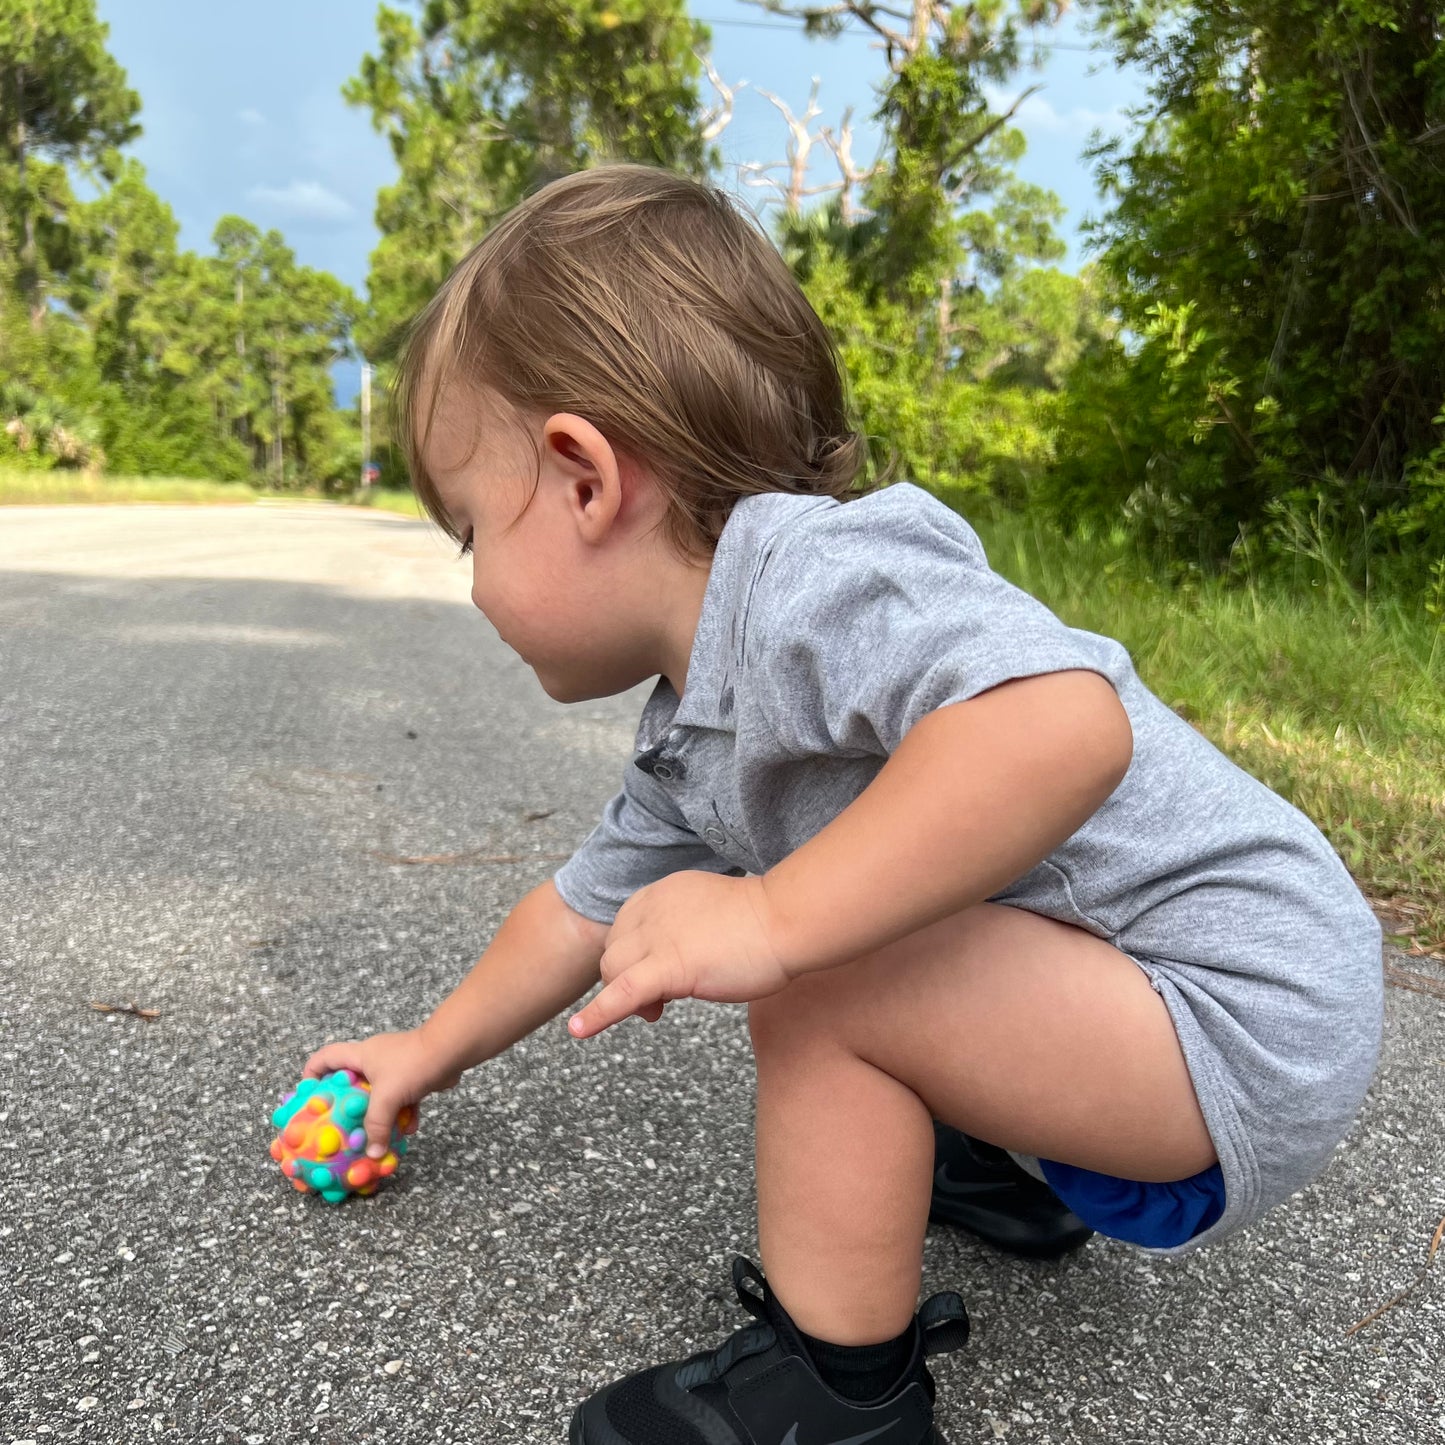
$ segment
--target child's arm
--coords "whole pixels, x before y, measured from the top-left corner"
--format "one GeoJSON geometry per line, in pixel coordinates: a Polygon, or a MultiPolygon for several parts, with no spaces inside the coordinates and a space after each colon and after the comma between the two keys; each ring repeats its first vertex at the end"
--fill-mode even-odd
{"type": "Polygon", "coordinates": [[[750,1001],[778,991],[799,975],[847,962],[987,898],[1030,870],[1074,833],[1119,786],[1131,762],[1133,739],[1128,715],[1108,679],[1088,670],[1071,669],[1012,680],[927,714],[909,730],[873,781],[828,825],[761,877],[735,879],[684,871],[640,890],[623,905],[611,930],[600,970],[607,987],[568,1023],[574,1037],[589,1037],[635,1012],[654,1018],[659,1001],[689,996],[726,1001],[750,1001]]]}
{"type": "Polygon", "coordinates": [[[781,957],[790,976],[827,967],[868,952],[988,897],[1032,869],[1082,826],[1120,784],[1132,758],[1132,730],[1124,708],[1108,679],[1083,669],[1012,680],[965,702],[940,708],[916,723],[872,783],[829,825],[762,877],[781,957]]]}
{"type": "Polygon", "coordinates": [[[524,896],[515,906],[471,971],[417,1030],[433,1057],[457,1074],[500,1053],[574,1003],[596,983],[609,926],[580,916],[564,903],[550,879],[524,896]]]}
{"type": "Polygon", "coordinates": [[[597,982],[608,926],[585,918],[565,905],[550,879],[522,897],[470,972],[424,1023],[414,1030],[325,1045],[306,1061],[305,1077],[319,1077],[338,1068],[353,1068],[371,1083],[371,1099],[365,1120],[370,1152],[378,1156],[388,1148],[391,1128],[399,1108],[439,1090],[453,1087],[466,1069],[501,1052],[578,1000],[597,982]]]}

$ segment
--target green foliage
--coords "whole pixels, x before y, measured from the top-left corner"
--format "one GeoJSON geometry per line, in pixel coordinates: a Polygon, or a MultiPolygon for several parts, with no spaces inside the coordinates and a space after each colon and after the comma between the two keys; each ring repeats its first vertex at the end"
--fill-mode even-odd
{"type": "MultiPolygon", "coordinates": [[[[779,248],[839,343],[876,476],[905,475],[952,501],[968,498],[971,508],[1021,505],[1052,458],[1064,376],[1105,322],[1091,284],[1048,266],[1066,251],[1053,226],[1063,211],[1055,195],[1020,181],[1012,172],[1025,147],[1023,135],[989,107],[983,83],[1003,80],[1018,63],[1020,28],[1045,18],[1034,6],[1009,15],[999,3],[974,6],[939,6],[915,14],[913,29],[890,54],[889,77],[881,88],[877,116],[885,129],[880,165],[864,189],[865,214],[845,222],[841,201],[784,213],[778,224],[779,248]]],[[[778,3],[767,8],[802,18],[815,33],[830,34],[837,15],[778,3]]]]}
{"type": "Polygon", "coordinates": [[[37,468],[98,468],[105,460],[99,443],[99,429],[91,417],[77,412],[55,398],[34,391],[19,382],[0,383],[0,462],[12,466],[17,464],[37,468]]]}
{"type": "Polygon", "coordinates": [[[116,149],[137,135],[138,99],[105,48],[106,27],[97,22],[93,0],[0,0],[0,379],[8,407],[0,450],[13,464],[119,468],[124,471],[241,479],[263,470],[275,485],[320,485],[337,481],[346,453],[347,424],[335,412],[328,367],[349,351],[357,300],[334,277],[298,265],[280,235],[228,217],[216,228],[216,257],[177,252],[177,223],[169,207],[149,189],[142,166],[116,149]],[[78,201],[71,183],[77,172],[100,191],[93,201],[78,201]]]}
{"type": "Polygon", "coordinates": [[[1326,516],[1361,568],[1372,551],[1445,549],[1437,479],[1445,379],[1444,171],[1437,164],[1445,59],[1434,12],[1399,0],[1362,0],[1284,7],[1258,0],[1227,8],[1158,7],[1152,0],[1101,0],[1100,10],[1121,57],[1148,69],[1154,78],[1144,126],[1127,149],[1121,140],[1090,147],[1115,209],[1097,228],[1120,319],[1138,344],[1107,358],[1108,397],[1095,376],[1082,373],[1067,435],[1078,498],[1139,519],[1158,543],[1219,562],[1240,540],[1260,533],[1285,549],[1302,519],[1326,516]],[[1082,402],[1088,396],[1111,407],[1108,441],[1082,402]]]}
{"type": "Polygon", "coordinates": [[[337,428],[329,372],[331,364],[350,352],[349,332],[358,308],[351,291],[329,274],[299,265],[277,231],[261,234],[252,224],[234,216],[221,219],[214,234],[217,258],[202,264],[202,285],[209,302],[204,311],[200,337],[192,336],[192,364],[199,384],[230,422],[234,436],[252,449],[254,466],[265,469],[273,487],[328,478],[337,428]]]}
{"type": "Polygon", "coordinates": [[[262,233],[242,218],[224,217],[215,230],[215,257],[176,251],[177,224],[169,208],[150,191],[139,163],[128,159],[117,168],[116,181],[90,203],[71,203],[65,219],[73,257],[44,329],[10,327],[0,349],[6,373],[24,379],[78,411],[96,437],[95,455],[122,472],[240,479],[263,472],[276,487],[339,483],[338,449],[347,425],[335,412],[329,367],[349,350],[349,331],[359,306],[349,290],[326,273],[300,266],[277,232],[262,233]]]}
{"type": "Polygon", "coordinates": [[[40,327],[45,319],[47,282],[57,260],[56,247],[66,239],[55,227],[70,201],[65,166],[83,162],[104,178],[112,172],[114,150],[140,133],[134,121],[140,99],[126,85],[125,73],[104,48],[108,28],[96,19],[94,0],[0,0],[0,204],[0,249],[18,259],[17,278],[33,326],[40,327]]]}
{"type": "Polygon", "coordinates": [[[1035,376],[1047,377],[1058,353],[1074,346],[1063,317],[1047,328],[1019,316],[1020,292],[1051,288],[1063,294],[1078,287],[1074,279],[1055,272],[1022,273],[1001,300],[991,300],[976,291],[961,291],[959,328],[963,344],[956,348],[951,365],[940,366],[934,334],[907,305],[879,296],[870,306],[852,283],[848,260],[829,249],[827,209],[784,227],[784,252],[799,270],[808,297],[837,340],[862,430],[869,436],[873,472],[880,478],[904,475],[946,497],[1021,501],[1027,476],[1051,456],[1048,422],[1052,398],[1032,383],[1035,376]]]}
{"type": "MultiPolygon", "coordinates": [[[[1058,198],[1016,178],[1024,138],[984,94],[1019,74],[1026,37],[1062,14],[1058,0],[993,0],[919,7],[762,0],[821,38],[863,24],[883,38],[876,113],[884,134],[880,163],[847,200],[783,208],[777,243],[837,339],[876,474],[909,476],[987,516],[1023,508],[1076,529],[1122,526],[1183,584],[1214,568],[1239,578],[1271,565],[1320,585],[1362,587],[1388,563],[1428,590],[1445,543],[1445,257],[1441,250],[1445,173],[1438,165],[1445,58],[1434,13],[1394,0],[1207,9],[1167,0],[1096,0],[1095,13],[1119,54],[1154,77],[1135,135],[1088,149],[1114,209],[1094,230],[1102,255],[1077,278],[1059,273],[1058,198]]],[[[210,256],[178,250],[176,217],[120,148],[137,133],[138,100],[110,55],[92,0],[0,0],[0,429],[0,453],[16,465],[265,479],[271,486],[350,489],[361,464],[358,415],[334,407],[328,368],[359,338],[378,363],[377,395],[402,329],[491,221],[548,178],[610,159],[639,160],[709,177],[718,166],[697,94],[708,33],[677,0],[400,0],[380,6],[377,45],[344,91],[390,140],[400,174],[380,195],[366,311],[335,278],[299,265],[282,237],[234,216],[217,225],[210,256]]],[[[389,485],[405,484],[376,406],[372,448],[389,485]]]]}
{"type": "Polygon", "coordinates": [[[374,126],[390,140],[401,176],[378,195],[376,221],[383,238],[372,257],[369,312],[357,332],[364,353],[379,360],[393,357],[405,326],[493,221],[545,181],[606,160],[633,160],[700,174],[716,159],[701,139],[697,83],[702,68],[694,52],[709,32],[687,17],[684,0],[423,0],[406,10],[382,4],[378,13],[379,55],[368,55],[343,92],[348,101],[371,109],[374,126]]]}

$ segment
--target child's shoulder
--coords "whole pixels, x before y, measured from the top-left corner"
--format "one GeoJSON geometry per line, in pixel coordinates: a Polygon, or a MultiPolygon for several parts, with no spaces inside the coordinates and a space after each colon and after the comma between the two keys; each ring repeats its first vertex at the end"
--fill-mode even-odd
{"type": "Polygon", "coordinates": [[[965,519],[929,492],[912,483],[900,482],[846,501],[808,499],[813,504],[788,508],[777,518],[781,524],[769,540],[765,567],[775,588],[829,579],[837,586],[845,573],[861,571],[886,574],[931,573],[943,566],[988,567],[980,539],[965,519]]]}

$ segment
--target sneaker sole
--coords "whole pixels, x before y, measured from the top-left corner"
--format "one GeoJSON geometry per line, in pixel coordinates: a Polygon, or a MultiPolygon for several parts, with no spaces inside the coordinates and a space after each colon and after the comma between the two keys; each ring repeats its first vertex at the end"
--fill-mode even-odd
{"type": "MultiPolygon", "coordinates": [[[[580,1406],[574,1414],[569,1428],[568,1445],[593,1445],[586,1438],[583,1430],[580,1406]]],[[[940,1429],[934,1426],[926,1440],[919,1445],[950,1445],[940,1429]]]]}
{"type": "MultiPolygon", "coordinates": [[[[565,1434],[569,1445],[592,1445],[582,1431],[582,1416],[580,1411],[572,1417],[572,1425],[565,1434]]],[[[948,1439],[936,1424],[925,1441],[919,1441],[919,1445],[948,1445],[948,1439]]]]}

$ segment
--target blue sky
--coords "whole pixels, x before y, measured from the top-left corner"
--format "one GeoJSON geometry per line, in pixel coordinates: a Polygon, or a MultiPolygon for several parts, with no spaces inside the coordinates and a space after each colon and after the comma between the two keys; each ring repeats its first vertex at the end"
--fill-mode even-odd
{"type": "MultiPolygon", "coordinates": [[[[230,212],[283,232],[301,263],[329,270],[363,294],[369,256],[378,236],[372,220],[375,192],[395,175],[389,147],[371,128],[369,113],[345,105],[339,89],[375,42],[375,9],[363,0],[253,0],[245,7],[184,0],[98,0],[99,17],[110,26],[110,47],[141,96],[144,133],[131,149],[147,168],[152,186],[176,210],[183,246],[206,251],[217,219],[230,212]]],[[[813,75],[821,78],[816,128],[837,125],[845,107],[855,108],[855,161],[864,165],[876,155],[876,131],[866,123],[886,63],[864,30],[830,42],[808,41],[797,27],[741,0],[694,0],[693,13],[713,25],[713,63],[726,84],[738,86],[733,121],[718,140],[728,166],[721,183],[759,210],[770,193],[738,184],[739,164],[782,160],[788,135],[782,116],[759,91],[770,91],[800,115],[806,108],[813,75]]],[[[1080,156],[1092,130],[1121,134],[1129,125],[1125,112],[1145,99],[1142,76],[1117,69],[1106,54],[1088,51],[1089,39],[1072,15],[1052,34],[1058,47],[1038,73],[1026,71],[990,98],[1001,109],[1031,84],[1043,84],[1014,117],[1030,146],[1017,171],[1022,178],[1057,192],[1067,211],[1059,227],[1070,246],[1062,268],[1074,272],[1085,259],[1077,229],[1085,214],[1102,210],[1089,168],[1080,156]]],[[[821,141],[809,176],[816,183],[837,177],[821,141]]]]}

